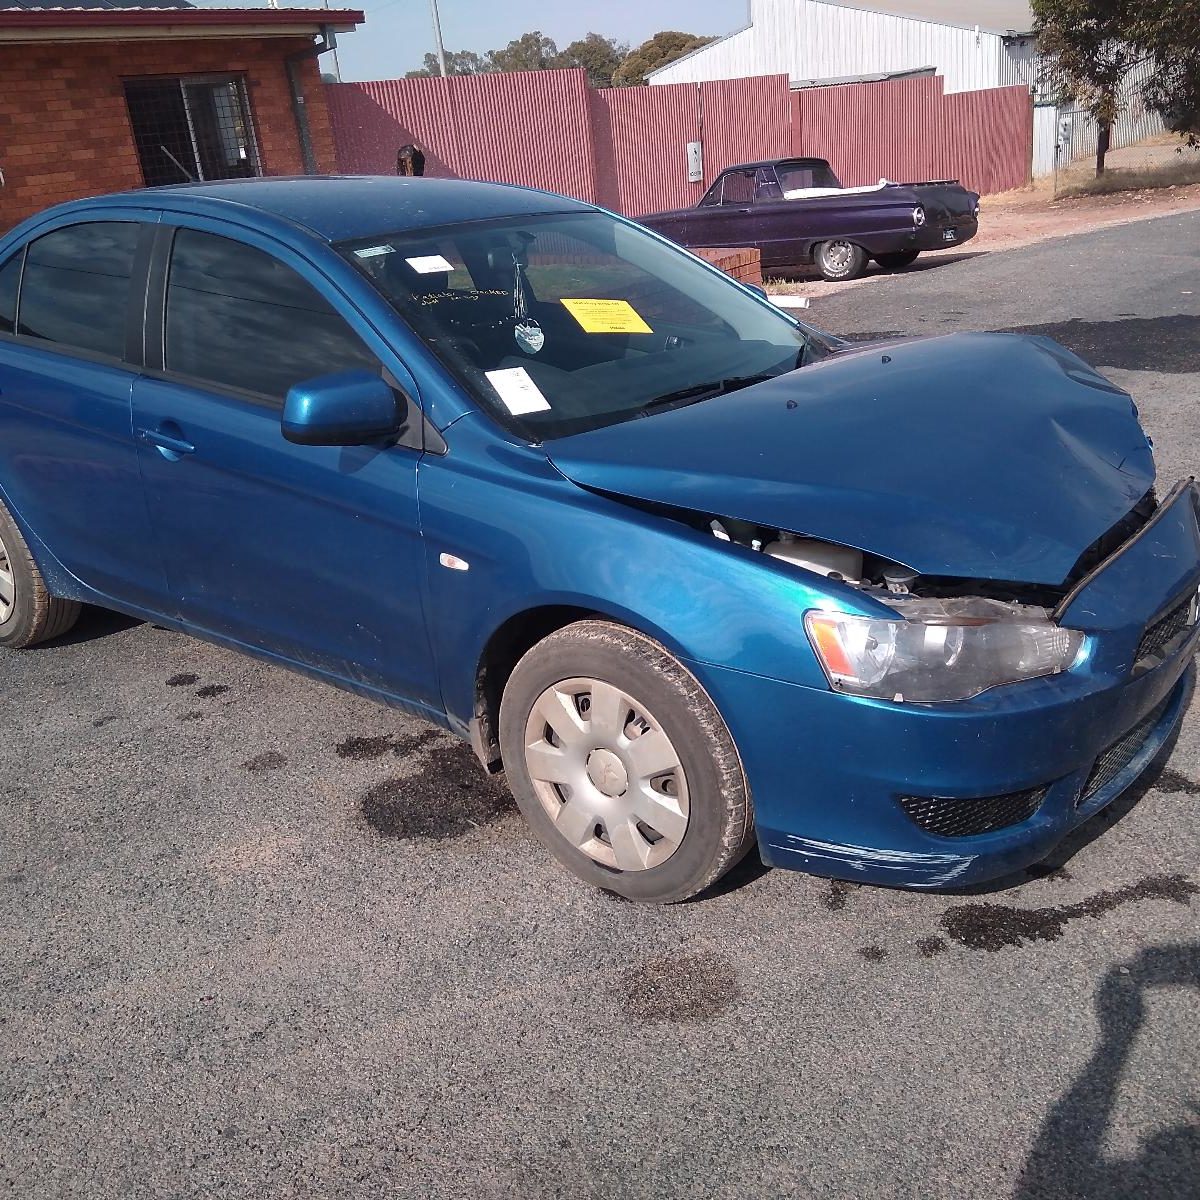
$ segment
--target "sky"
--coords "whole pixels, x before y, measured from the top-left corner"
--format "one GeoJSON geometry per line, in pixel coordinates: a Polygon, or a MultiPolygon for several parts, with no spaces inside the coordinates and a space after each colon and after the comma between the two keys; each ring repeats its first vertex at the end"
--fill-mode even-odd
{"type": "MultiPolygon", "coordinates": [[[[717,36],[747,24],[748,0],[603,0],[590,4],[544,0],[539,6],[492,0],[438,0],[445,49],[485,52],[535,29],[554,39],[560,48],[592,31],[635,46],[662,29],[717,36]]],[[[362,8],[367,18],[357,32],[341,36],[338,53],[344,81],[393,78],[420,66],[424,54],[434,49],[429,0],[329,0],[329,7],[362,8]]]]}

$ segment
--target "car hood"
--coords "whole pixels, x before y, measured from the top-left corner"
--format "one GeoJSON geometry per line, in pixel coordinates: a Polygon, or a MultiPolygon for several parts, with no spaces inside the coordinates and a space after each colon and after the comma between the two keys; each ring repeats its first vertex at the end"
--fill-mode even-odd
{"type": "Polygon", "coordinates": [[[815,364],[735,393],[546,443],[546,452],[557,469],[579,486],[622,497],[743,520],[858,548],[927,574],[1054,585],[1064,583],[1083,551],[1121,520],[1154,484],[1153,460],[1131,399],[1071,353],[1048,339],[996,334],[959,334],[899,341],[837,353],[815,364]]]}

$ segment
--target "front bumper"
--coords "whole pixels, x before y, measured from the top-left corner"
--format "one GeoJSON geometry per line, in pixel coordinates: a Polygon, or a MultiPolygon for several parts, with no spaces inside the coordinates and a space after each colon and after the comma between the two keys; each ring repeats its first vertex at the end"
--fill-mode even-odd
{"type": "Polygon", "coordinates": [[[994,689],[968,701],[936,705],[911,705],[854,697],[702,664],[692,667],[715,700],[737,744],[753,797],[761,857],[770,865],[863,882],[918,888],[958,887],[1000,877],[1043,859],[1069,832],[1093,817],[1138,779],[1178,729],[1194,684],[1199,626],[1179,634],[1167,657],[1140,671],[1134,666],[1148,626],[1195,591],[1200,578],[1200,541],[1193,488],[1174,493],[1157,518],[1064,602],[1063,622],[1089,633],[1088,654],[1080,665],[1060,675],[994,689]],[[1025,792],[1039,792],[1035,810],[1009,826],[970,836],[941,836],[921,827],[900,800],[925,796],[968,804],[1025,792]]]}

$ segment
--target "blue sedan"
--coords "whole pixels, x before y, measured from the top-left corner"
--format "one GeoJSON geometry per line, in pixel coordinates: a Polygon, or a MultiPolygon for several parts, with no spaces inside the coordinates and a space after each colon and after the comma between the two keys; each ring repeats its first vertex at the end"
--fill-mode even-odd
{"type": "Polygon", "coordinates": [[[33,218],[0,240],[0,645],[23,649],[65,633],[85,603],[110,607],[256,655],[431,720],[470,740],[484,770],[501,771],[537,837],[576,876],[638,901],[675,902],[706,889],[754,846],[767,863],[860,881],[916,887],[969,885],[1033,863],[1130,785],[1158,754],[1182,719],[1196,646],[1200,498],[1190,480],[1156,490],[1152,454],[1130,397],[1050,340],[962,334],[852,346],[798,323],[746,288],[637,225],[573,200],[524,189],[426,178],[260,179],[136,192],[71,203],[33,218]]]}

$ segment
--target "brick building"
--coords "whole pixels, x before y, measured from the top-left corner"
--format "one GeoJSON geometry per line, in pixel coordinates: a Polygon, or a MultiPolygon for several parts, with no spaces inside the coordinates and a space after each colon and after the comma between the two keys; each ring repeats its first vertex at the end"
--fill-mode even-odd
{"type": "Polygon", "coordinates": [[[330,172],[336,167],[331,127],[316,56],[364,20],[361,11],[318,9],[197,9],[183,0],[146,0],[158,7],[125,7],[127,0],[62,0],[55,8],[11,7],[15,0],[0,0],[0,232],[50,204],[96,193],[197,179],[330,172]]]}

